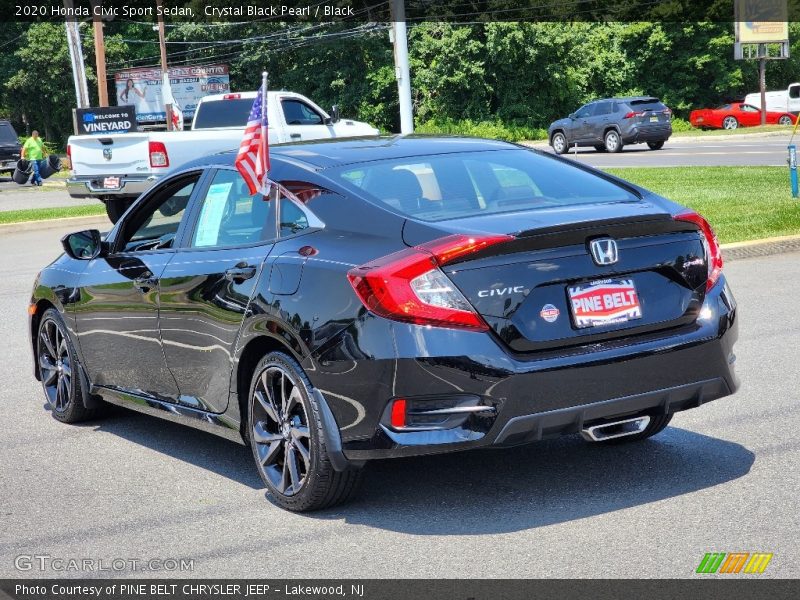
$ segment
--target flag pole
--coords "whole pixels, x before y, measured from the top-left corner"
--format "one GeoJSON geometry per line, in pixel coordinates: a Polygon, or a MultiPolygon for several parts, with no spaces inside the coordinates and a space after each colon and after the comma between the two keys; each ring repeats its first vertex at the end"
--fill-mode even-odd
{"type": "MultiPolygon", "coordinates": [[[[259,91],[262,96],[261,101],[261,147],[262,154],[268,146],[268,129],[264,125],[267,115],[267,101],[268,79],[268,73],[265,69],[262,73],[262,85],[259,91]]],[[[262,195],[266,196],[270,191],[268,187],[269,175],[268,171],[265,171],[261,184],[262,190],[262,195]]]]}

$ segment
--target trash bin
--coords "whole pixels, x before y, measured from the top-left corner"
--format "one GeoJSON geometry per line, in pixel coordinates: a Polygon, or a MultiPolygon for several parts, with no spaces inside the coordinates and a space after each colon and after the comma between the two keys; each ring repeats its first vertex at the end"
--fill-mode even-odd
{"type": "Polygon", "coordinates": [[[60,160],[58,156],[54,155],[50,155],[48,158],[39,161],[39,173],[41,178],[45,180],[60,170],[60,160]]]}
{"type": "Polygon", "coordinates": [[[28,182],[32,174],[33,169],[30,161],[22,159],[18,161],[12,176],[12,180],[18,184],[24,184],[28,182]]]}

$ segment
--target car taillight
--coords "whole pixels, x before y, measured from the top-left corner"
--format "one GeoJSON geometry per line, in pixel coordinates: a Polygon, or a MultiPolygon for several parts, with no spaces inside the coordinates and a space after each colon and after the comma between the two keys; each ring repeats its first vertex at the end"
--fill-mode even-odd
{"type": "Polygon", "coordinates": [[[71,160],[71,145],[67,144],[66,151],[67,158],[71,160]]]}
{"type": "Polygon", "coordinates": [[[149,143],[149,159],[151,167],[169,167],[169,160],[166,148],[163,142],[151,141],[149,143]]]}
{"type": "Polygon", "coordinates": [[[624,118],[626,119],[644,116],[645,112],[638,112],[632,111],[625,114],[624,118]]]}
{"type": "Polygon", "coordinates": [[[667,107],[663,112],[667,117],[671,117],[672,115],[672,111],[671,109],[667,107]]]}
{"type": "Polygon", "coordinates": [[[348,278],[361,302],[370,311],[385,318],[417,324],[485,331],[489,328],[463,295],[439,268],[490,246],[512,240],[513,236],[471,236],[456,234],[397,252],[352,269],[348,273],[348,278]]]}
{"type": "Polygon", "coordinates": [[[703,234],[708,266],[708,276],[706,289],[709,290],[715,285],[719,278],[723,267],[723,259],[721,249],[718,240],[709,223],[702,216],[695,212],[689,211],[675,216],[674,220],[689,222],[695,224],[703,234]]]}

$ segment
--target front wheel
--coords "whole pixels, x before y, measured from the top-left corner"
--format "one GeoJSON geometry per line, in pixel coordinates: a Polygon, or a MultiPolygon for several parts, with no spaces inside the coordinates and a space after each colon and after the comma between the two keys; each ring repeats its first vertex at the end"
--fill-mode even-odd
{"type": "Polygon", "coordinates": [[[565,135],[561,132],[556,132],[552,138],[552,146],[556,154],[563,155],[568,151],[568,144],[565,135]]]}
{"type": "Polygon", "coordinates": [[[659,150],[663,148],[665,142],[663,141],[660,141],[656,142],[647,142],[648,147],[652,150],[659,150]]]}
{"type": "Polygon", "coordinates": [[[279,352],[273,352],[266,355],[256,366],[251,384],[248,417],[250,443],[258,471],[270,495],[281,508],[299,512],[322,509],[345,502],[353,496],[361,477],[361,469],[336,471],[332,465],[327,451],[320,407],[311,390],[311,384],[300,365],[287,355],[279,352]]]}
{"type": "Polygon", "coordinates": [[[610,153],[617,153],[621,151],[623,146],[621,138],[618,132],[612,129],[607,132],[604,137],[604,141],[606,150],[610,153]]]}
{"type": "Polygon", "coordinates": [[[778,122],[779,124],[785,126],[794,124],[793,123],[793,118],[788,115],[784,115],[779,118],[778,122]]]}
{"type": "Polygon", "coordinates": [[[80,374],[81,366],[67,333],[66,328],[58,311],[51,307],[42,316],[39,326],[36,346],[37,360],[42,384],[47,403],[54,418],[65,423],[75,423],[95,417],[96,410],[85,408],[85,402],[88,391],[82,383],[80,374]]]}
{"type": "Polygon", "coordinates": [[[723,119],[722,125],[724,129],[729,130],[734,130],[739,127],[739,123],[737,119],[732,116],[728,116],[723,119]]]}

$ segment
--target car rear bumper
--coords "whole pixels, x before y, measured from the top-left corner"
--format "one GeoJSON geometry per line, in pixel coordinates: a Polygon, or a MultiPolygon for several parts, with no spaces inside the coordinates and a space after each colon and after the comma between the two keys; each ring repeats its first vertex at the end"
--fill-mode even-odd
{"type": "Polygon", "coordinates": [[[664,126],[633,126],[626,131],[622,131],[622,139],[624,144],[632,144],[648,142],[656,142],[667,141],[670,137],[672,133],[672,126],[668,124],[664,126]]]}
{"type": "Polygon", "coordinates": [[[130,198],[135,198],[152,187],[160,177],[153,175],[145,177],[134,177],[120,176],[120,188],[104,189],[104,181],[106,177],[116,177],[116,175],[110,175],[86,176],[72,176],[67,181],[67,189],[70,196],[74,198],[85,198],[90,197],[95,198],[107,196],[130,198]]]}
{"type": "Polygon", "coordinates": [[[577,432],[594,421],[636,415],[658,415],[685,410],[734,393],[740,384],[735,374],[733,346],[737,336],[736,303],[723,280],[708,295],[704,307],[710,316],[682,329],[557,353],[550,352],[521,357],[509,354],[491,334],[410,326],[369,316],[356,329],[343,332],[338,346],[329,346],[308,374],[331,408],[340,428],[344,455],[352,461],[428,454],[480,447],[514,445],[577,432]],[[426,405],[435,410],[466,403],[475,407],[459,426],[427,431],[401,431],[392,427],[388,417],[392,400],[405,397],[424,413],[426,405]],[[381,358],[385,350],[395,356],[381,358]]]}

